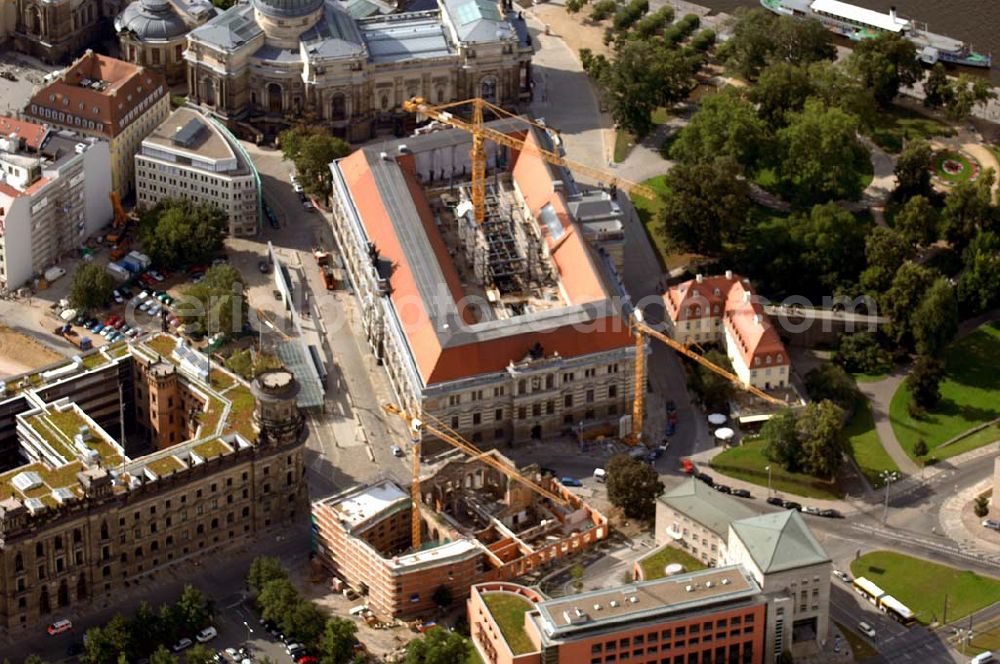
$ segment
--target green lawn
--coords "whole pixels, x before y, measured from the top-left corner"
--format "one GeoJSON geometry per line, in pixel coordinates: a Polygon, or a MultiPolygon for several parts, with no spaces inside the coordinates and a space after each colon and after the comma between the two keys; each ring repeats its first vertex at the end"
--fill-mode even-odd
{"type": "Polygon", "coordinates": [[[996,618],[985,622],[976,622],[974,630],[974,636],[972,640],[968,645],[966,652],[970,657],[987,650],[992,651],[1000,650],[1000,618],[996,618]]]}
{"type": "Polygon", "coordinates": [[[922,437],[936,458],[946,458],[997,440],[999,434],[993,426],[945,448],[935,449],[943,442],[977,425],[1000,417],[1000,404],[995,397],[1000,385],[1000,324],[994,323],[982,326],[966,337],[952,344],[945,353],[947,375],[940,385],[941,402],[918,421],[913,418],[907,409],[912,398],[904,383],[900,385],[891,402],[890,417],[896,437],[907,453],[913,456],[913,447],[922,437]]]}
{"type": "Polygon", "coordinates": [[[726,450],[712,459],[711,466],[714,470],[734,478],[753,483],[764,487],[768,487],[768,473],[766,467],[771,466],[771,487],[778,492],[811,498],[836,500],[843,497],[843,492],[838,483],[821,480],[808,475],[786,471],[777,464],[766,459],[762,453],[767,441],[757,440],[726,450]]]}
{"type": "Polygon", "coordinates": [[[666,545],[648,557],[641,560],[640,564],[643,570],[644,580],[651,580],[665,577],[665,567],[670,564],[677,563],[684,566],[685,571],[690,572],[702,570],[706,568],[704,564],[686,552],[670,545],[666,545]]]}
{"type": "Polygon", "coordinates": [[[956,151],[947,150],[936,153],[932,158],[932,167],[935,175],[948,183],[956,184],[962,182],[970,180],[974,172],[974,165],[978,165],[978,161],[965,154],[956,151]],[[953,173],[945,170],[943,165],[949,160],[961,165],[961,169],[953,173]]]}
{"type": "Polygon", "coordinates": [[[866,577],[914,611],[919,621],[925,624],[943,619],[943,608],[947,594],[947,621],[952,622],[1000,601],[1000,580],[889,551],[878,551],[865,554],[851,563],[851,571],[855,577],[866,577]]]}
{"type": "Polygon", "coordinates": [[[484,594],[483,599],[499,627],[504,638],[515,656],[534,651],[535,648],[524,629],[524,614],[532,608],[532,603],[523,597],[509,593],[497,592],[484,594]]]}
{"type": "Polygon", "coordinates": [[[878,651],[873,647],[867,639],[854,632],[839,622],[836,624],[840,631],[844,636],[853,655],[855,662],[860,662],[878,655],[878,651]]]}
{"type": "MultiPolygon", "coordinates": [[[[661,200],[651,201],[641,196],[636,195],[631,199],[639,218],[656,253],[661,266],[667,271],[687,264],[692,256],[688,254],[678,253],[668,239],[659,217],[663,204],[661,200]]],[[[666,194],[665,176],[657,176],[641,183],[652,189],[662,196],[666,194]]]]}
{"type": "Polygon", "coordinates": [[[877,382],[883,380],[888,377],[889,370],[888,366],[884,372],[871,374],[871,373],[858,372],[849,374],[855,379],[856,382],[864,383],[877,382]]]}
{"type": "MultiPolygon", "coordinates": [[[[613,157],[615,163],[621,163],[627,158],[636,141],[636,137],[629,132],[619,127],[616,131],[614,150],[613,157]]],[[[658,126],[664,124],[668,121],[669,115],[668,111],[663,107],[658,107],[652,112],[651,119],[653,126],[651,132],[656,130],[658,126]]]]}
{"type": "Polygon", "coordinates": [[[956,134],[953,128],[944,123],[916,112],[898,107],[894,107],[887,112],[880,112],[876,118],[877,126],[870,133],[871,140],[888,152],[893,153],[900,152],[905,142],[917,138],[929,139],[936,136],[952,136],[956,134]]]}
{"type": "Polygon", "coordinates": [[[899,471],[898,467],[883,447],[876,432],[871,407],[869,403],[865,400],[856,407],[855,412],[845,428],[845,432],[849,440],[853,456],[871,486],[876,489],[882,485],[879,475],[882,470],[899,471]]]}

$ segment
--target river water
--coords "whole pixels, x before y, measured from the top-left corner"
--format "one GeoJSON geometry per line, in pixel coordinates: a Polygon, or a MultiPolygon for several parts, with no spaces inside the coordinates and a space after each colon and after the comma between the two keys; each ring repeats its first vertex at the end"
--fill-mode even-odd
{"type": "MultiPolygon", "coordinates": [[[[994,84],[1000,84],[1000,3],[996,0],[850,0],[852,4],[885,12],[892,6],[896,6],[900,16],[916,20],[921,25],[925,23],[930,31],[949,36],[971,44],[976,51],[994,54],[995,60],[990,76],[994,84]]],[[[708,7],[716,11],[731,12],[741,6],[759,6],[759,2],[752,0],[692,0],[698,4],[708,7]]]]}

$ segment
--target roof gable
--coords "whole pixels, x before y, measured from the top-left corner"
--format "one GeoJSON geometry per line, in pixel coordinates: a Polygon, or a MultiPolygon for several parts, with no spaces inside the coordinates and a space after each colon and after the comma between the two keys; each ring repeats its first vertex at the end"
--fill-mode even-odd
{"type": "Polygon", "coordinates": [[[829,562],[830,558],[811,532],[799,513],[794,510],[786,510],[763,515],[735,521],[731,525],[732,530],[744,545],[754,561],[763,573],[771,573],[829,562]]]}
{"type": "Polygon", "coordinates": [[[752,510],[742,503],[717,491],[692,476],[675,489],[662,495],[659,500],[675,510],[684,514],[724,539],[729,531],[730,524],[734,521],[747,518],[755,514],[752,510]]]}

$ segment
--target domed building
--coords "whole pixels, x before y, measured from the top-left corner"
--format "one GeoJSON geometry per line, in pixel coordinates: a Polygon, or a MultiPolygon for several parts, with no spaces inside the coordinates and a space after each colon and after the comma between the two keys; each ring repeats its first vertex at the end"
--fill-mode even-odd
{"type": "Polygon", "coordinates": [[[183,55],[190,30],[203,24],[218,13],[209,0],[134,0],[115,19],[114,26],[119,38],[122,57],[129,62],[162,72],[171,85],[185,80],[186,64],[183,55]]]}
{"type": "Polygon", "coordinates": [[[524,20],[507,5],[503,7],[495,0],[438,0],[436,9],[355,18],[348,3],[337,0],[249,0],[232,7],[188,34],[188,98],[229,124],[247,121],[271,134],[303,116],[326,125],[337,135],[355,142],[370,139],[379,129],[400,131],[415,119],[402,111],[402,101],[419,95],[437,104],[480,96],[512,110],[530,99],[532,43],[524,20]]]}

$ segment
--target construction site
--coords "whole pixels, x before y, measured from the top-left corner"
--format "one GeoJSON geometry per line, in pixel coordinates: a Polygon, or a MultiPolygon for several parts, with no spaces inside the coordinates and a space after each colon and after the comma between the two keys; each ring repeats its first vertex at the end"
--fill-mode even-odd
{"type": "Polygon", "coordinates": [[[414,503],[411,494],[389,480],[351,489],[313,504],[319,560],[334,577],[333,588],[349,588],[364,596],[364,603],[379,619],[410,618],[430,615],[445,603],[444,597],[457,604],[467,599],[471,584],[487,581],[537,578],[563,558],[592,546],[609,535],[606,517],[532,465],[518,471],[510,460],[494,450],[474,459],[454,450],[422,466],[419,481],[421,501],[414,503]],[[420,532],[415,546],[413,535],[420,532]]]}

